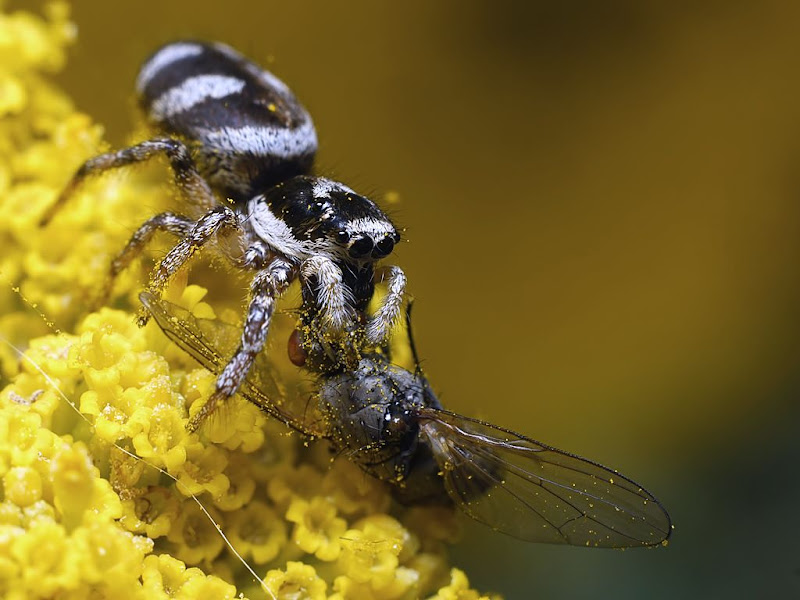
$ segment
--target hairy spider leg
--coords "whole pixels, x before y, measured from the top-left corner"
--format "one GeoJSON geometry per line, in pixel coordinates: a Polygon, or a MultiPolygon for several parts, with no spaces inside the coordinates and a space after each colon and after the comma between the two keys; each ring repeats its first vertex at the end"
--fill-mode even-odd
{"type": "Polygon", "coordinates": [[[316,255],[305,260],[301,265],[301,276],[304,286],[310,286],[316,279],[316,289],[312,289],[313,294],[317,299],[320,318],[326,331],[336,334],[344,332],[348,326],[356,322],[356,315],[352,293],[343,280],[342,270],[334,261],[327,257],[320,255],[316,255]]]}
{"type": "Polygon", "coordinates": [[[383,266],[376,270],[376,276],[387,282],[387,292],[375,313],[368,321],[366,329],[366,337],[368,344],[376,346],[384,344],[388,339],[394,326],[399,318],[405,293],[407,279],[402,269],[396,266],[383,266]]]}
{"type": "MultiPolygon", "coordinates": [[[[228,207],[218,206],[196,221],[188,235],[182,237],[179,241],[162,259],[152,273],[147,289],[155,295],[159,295],[179,269],[222,228],[232,229],[244,235],[241,225],[235,212],[228,207]]],[[[141,307],[137,319],[139,326],[143,326],[148,322],[150,314],[141,307]]]]}
{"type": "Polygon", "coordinates": [[[110,265],[108,275],[102,290],[95,301],[95,309],[105,304],[110,296],[113,288],[114,282],[121,272],[129,266],[141,253],[157,232],[163,231],[179,237],[185,237],[189,235],[197,222],[188,217],[169,212],[165,212],[152,217],[142,224],[133,234],[123,249],[119,252],[110,265]]]}
{"type": "Polygon", "coordinates": [[[196,431],[202,424],[216,409],[219,404],[234,395],[265,345],[276,300],[282,295],[297,276],[297,269],[295,265],[281,257],[276,257],[266,268],[257,272],[251,284],[251,295],[240,343],[232,357],[217,378],[215,390],[208,400],[190,420],[187,426],[188,431],[196,431]]]}
{"type": "Polygon", "coordinates": [[[40,221],[40,226],[47,225],[87,177],[98,175],[108,171],[146,161],[160,154],[166,155],[173,172],[175,183],[187,201],[202,211],[207,211],[218,204],[208,184],[200,174],[185,144],[178,140],[170,138],[155,138],[121,150],[99,155],[87,160],[77,171],[53,204],[45,212],[40,221]]]}

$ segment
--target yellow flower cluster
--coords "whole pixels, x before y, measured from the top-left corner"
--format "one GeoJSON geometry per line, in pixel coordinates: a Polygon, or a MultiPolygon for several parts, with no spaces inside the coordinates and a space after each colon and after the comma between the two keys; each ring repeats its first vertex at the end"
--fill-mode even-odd
{"type": "MultiPolygon", "coordinates": [[[[139,330],[131,312],[141,273],[133,269],[115,285],[124,310],[103,309],[85,314],[105,275],[112,254],[123,246],[130,228],[161,208],[169,195],[163,188],[112,175],[86,186],[45,231],[37,223],[79,163],[99,150],[102,131],[47,80],[47,74],[63,68],[66,47],[76,37],[65,3],[47,3],[44,16],[0,13],[0,200],[2,204],[0,274],[0,335],[0,375],[5,380],[0,399],[0,596],[13,600],[28,598],[291,598],[380,599],[429,597],[445,600],[478,598],[461,571],[449,567],[444,546],[456,529],[450,510],[418,507],[406,510],[393,509],[387,490],[344,459],[333,462],[323,443],[308,447],[242,400],[199,434],[186,433],[190,406],[207,400],[215,379],[173,346],[153,324],[139,330]],[[56,333],[43,315],[69,333],[56,333]],[[25,349],[24,360],[13,346],[25,349]]],[[[200,316],[214,317],[200,287],[170,290],[170,299],[200,316]]]]}

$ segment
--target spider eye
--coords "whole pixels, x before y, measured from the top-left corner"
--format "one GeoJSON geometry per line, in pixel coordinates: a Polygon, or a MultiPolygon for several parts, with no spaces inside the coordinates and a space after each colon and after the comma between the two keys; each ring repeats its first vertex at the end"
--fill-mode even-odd
{"type": "Polygon", "coordinates": [[[373,242],[371,238],[367,237],[362,237],[353,242],[349,249],[349,255],[353,258],[361,258],[369,254],[373,248],[373,242]]]}
{"type": "Polygon", "coordinates": [[[348,232],[344,231],[340,231],[336,233],[336,238],[338,242],[342,244],[346,244],[350,239],[350,235],[348,232]]]}
{"type": "Polygon", "coordinates": [[[377,258],[381,258],[386,256],[390,254],[394,247],[395,243],[393,239],[388,234],[382,240],[378,242],[373,253],[373,257],[377,258]]]}

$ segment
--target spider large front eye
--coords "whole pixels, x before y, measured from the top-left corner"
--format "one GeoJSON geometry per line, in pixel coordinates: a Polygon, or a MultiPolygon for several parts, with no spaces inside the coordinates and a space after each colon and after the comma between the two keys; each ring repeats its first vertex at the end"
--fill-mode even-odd
{"type": "Polygon", "coordinates": [[[384,257],[388,255],[392,252],[395,243],[393,239],[389,235],[385,235],[377,244],[372,254],[374,258],[380,258],[384,257]]]}
{"type": "Polygon", "coordinates": [[[346,231],[340,231],[336,233],[336,240],[341,244],[346,244],[349,242],[350,238],[350,234],[346,231]]]}
{"type": "Polygon", "coordinates": [[[373,248],[373,242],[371,238],[365,236],[358,239],[352,243],[349,249],[349,255],[353,258],[361,258],[369,254],[373,248]]]}

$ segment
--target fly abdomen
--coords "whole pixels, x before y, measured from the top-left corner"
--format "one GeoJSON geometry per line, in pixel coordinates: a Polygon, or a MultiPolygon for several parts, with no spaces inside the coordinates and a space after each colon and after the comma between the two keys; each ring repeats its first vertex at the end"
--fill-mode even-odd
{"type": "Polygon", "coordinates": [[[163,133],[183,139],[192,148],[200,172],[221,195],[244,201],[256,192],[293,176],[310,172],[317,146],[316,133],[310,116],[286,85],[274,76],[223,44],[185,41],[171,43],[159,49],[143,65],[137,79],[137,94],[148,121],[163,133]]]}

